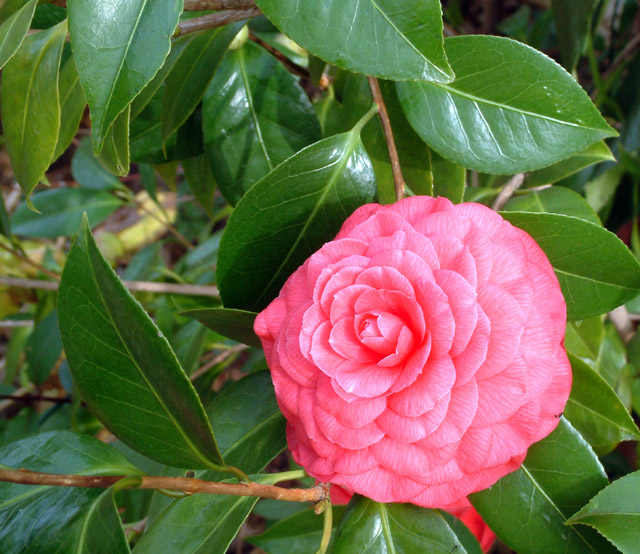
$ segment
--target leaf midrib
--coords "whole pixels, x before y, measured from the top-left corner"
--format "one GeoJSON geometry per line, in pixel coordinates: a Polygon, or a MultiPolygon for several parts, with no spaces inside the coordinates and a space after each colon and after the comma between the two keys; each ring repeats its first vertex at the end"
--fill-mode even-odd
{"type": "Polygon", "coordinates": [[[460,96],[474,102],[485,104],[505,110],[536,118],[543,119],[550,122],[576,128],[603,133],[608,132],[604,129],[582,125],[540,114],[521,109],[474,95],[470,93],[464,92],[449,85],[441,83],[433,82],[431,83],[425,83],[442,89],[452,95],[460,96]]]}
{"type": "Polygon", "coordinates": [[[214,469],[219,470],[221,467],[213,463],[194,445],[190,439],[184,432],[182,428],[175,419],[173,414],[167,407],[155,388],[152,386],[144,372],[139,365],[138,362],[131,353],[127,344],[124,340],[100,291],[101,290],[97,281],[91,258],[88,251],[90,247],[89,240],[85,240],[87,248],[86,257],[90,270],[91,278],[98,292],[98,296],[115,331],[130,359],[133,363],[139,374],[147,385],[158,403],[166,413],[168,418],[185,442],[196,456],[199,459],[208,467],[214,469]]]}
{"type": "MultiPolygon", "coordinates": [[[[524,464],[520,467],[522,468],[523,472],[542,496],[557,513],[562,519],[563,523],[567,521],[567,519],[562,512],[553,501],[546,493],[529,471],[524,464]]],[[[581,539],[594,554],[598,554],[591,546],[589,542],[575,527],[571,526],[571,530],[581,539]]]]}
{"type": "Polygon", "coordinates": [[[388,516],[385,505],[381,503],[376,503],[381,519],[382,535],[383,533],[384,540],[387,545],[389,549],[389,554],[396,554],[395,546],[392,538],[390,529],[388,516]]]}
{"type": "Polygon", "coordinates": [[[560,273],[569,277],[587,281],[592,282],[598,285],[627,290],[629,291],[638,292],[640,289],[633,287],[628,287],[620,284],[603,281],[567,271],[558,268],[554,266],[553,268],[556,273],[560,273]]]}
{"type": "MultiPolygon", "coordinates": [[[[572,402],[584,410],[593,414],[599,418],[605,421],[611,425],[616,429],[625,430],[631,433],[634,437],[638,436],[636,432],[626,426],[628,423],[617,423],[604,415],[574,399],[569,396],[568,402],[572,402]]],[[[624,414],[629,415],[625,411],[624,414]]]]}
{"type": "Polygon", "coordinates": [[[427,65],[433,68],[448,80],[451,80],[452,75],[448,74],[426,57],[406,36],[387,16],[384,12],[378,5],[375,0],[369,0],[372,5],[379,13],[383,18],[404,41],[417,55],[427,63],[427,65]]]}

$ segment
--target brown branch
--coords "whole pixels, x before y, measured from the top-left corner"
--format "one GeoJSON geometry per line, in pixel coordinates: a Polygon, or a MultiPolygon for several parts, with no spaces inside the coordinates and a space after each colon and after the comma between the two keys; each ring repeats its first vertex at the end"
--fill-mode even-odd
{"type": "MultiPolygon", "coordinates": [[[[214,297],[219,297],[219,292],[216,286],[184,284],[141,281],[122,281],[127,289],[134,292],[147,292],[165,294],[171,294],[214,297]]],[[[16,278],[0,276],[0,285],[13,286],[23,288],[30,288],[44,290],[57,290],[59,285],[58,281],[48,281],[44,280],[16,278]]]]}
{"type": "MultiPolygon", "coordinates": [[[[142,476],[140,486],[132,486],[128,488],[149,489],[159,489],[179,491],[191,494],[195,493],[258,497],[291,502],[308,502],[315,503],[327,499],[329,494],[329,484],[319,484],[308,489],[288,488],[251,482],[247,483],[231,483],[207,481],[193,478],[179,477],[142,476]]],[[[29,485],[92,488],[108,488],[127,476],[101,476],[67,475],[33,472],[25,469],[0,469],[0,481],[29,485]]]]}
{"type": "Polygon", "coordinates": [[[263,13],[256,7],[244,10],[230,9],[206,15],[196,18],[186,20],[179,24],[173,37],[180,36],[189,33],[200,31],[206,29],[216,28],[234,22],[255,17],[263,13]]]}
{"type": "Polygon", "coordinates": [[[640,34],[636,34],[627,44],[610,65],[601,75],[602,81],[606,81],[622,64],[626,62],[637,49],[640,48],[640,34]]]}
{"type": "Polygon", "coordinates": [[[377,78],[369,76],[368,79],[374,102],[378,105],[378,112],[382,125],[385,138],[387,143],[395,188],[396,200],[399,201],[404,198],[404,180],[402,175],[398,153],[396,147],[388,114],[377,78]]]}
{"type": "MultiPolygon", "coordinates": [[[[253,0],[184,0],[184,11],[223,10],[221,9],[236,10],[243,10],[257,7],[256,6],[253,0]]],[[[67,0],[49,0],[49,3],[57,6],[67,8],[67,0]]]]}
{"type": "Polygon", "coordinates": [[[41,395],[33,395],[27,394],[22,396],[18,395],[0,395],[0,400],[9,400],[15,402],[23,402],[27,403],[38,402],[65,403],[70,403],[71,399],[67,397],[62,398],[58,397],[53,397],[40,394],[41,395]]]}
{"type": "Polygon", "coordinates": [[[507,181],[493,203],[492,208],[493,210],[498,211],[502,209],[506,203],[513,195],[516,190],[524,183],[525,177],[525,173],[520,173],[515,175],[507,181]]]}
{"type": "Polygon", "coordinates": [[[273,55],[277,59],[292,73],[304,79],[310,79],[310,75],[308,70],[292,61],[285,55],[258,37],[250,31],[249,34],[249,39],[259,45],[273,55]]]}

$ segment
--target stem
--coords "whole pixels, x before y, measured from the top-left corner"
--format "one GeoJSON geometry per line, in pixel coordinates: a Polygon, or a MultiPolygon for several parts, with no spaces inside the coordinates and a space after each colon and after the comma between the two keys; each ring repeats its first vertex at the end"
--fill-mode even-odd
{"type": "Polygon", "coordinates": [[[0,241],[0,248],[10,253],[15,257],[28,264],[45,274],[54,279],[59,279],[59,275],[55,273],[38,263],[32,260],[17,250],[4,244],[4,243],[0,241]]]}
{"type": "Polygon", "coordinates": [[[317,503],[315,511],[319,514],[318,509],[322,509],[324,518],[323,523],[323,532],[320,546],[316,554],[324,554],[327,552],[331,538],[333,524],[332,519],[332,507],[328,498],[317,503]]]}
{"type": "Polygon", "coordinates": [[[310,79],[309,71],[305,68],[293,62],[282,53],[269,44],[264,41],[250,31],[249,34],[249,39],[262,47],[275,57],[292,73],[304,79],[310,79]]]}
{"type": "Polygon", "coordinates": [[[506,182],[502,189],[496,198],[492,206],[492,210],[498,211],[502,209],[506,203],[513,195],[518,188],[524,183],[525,177],[525,173],[518,173],[506,182]]]}
{"type": "Polygon", "coordinates": [[[395,189],[396,201],[401,201],[404,197],[404,181],[401,170],[400,162],[393,135],[391,124],[378,81],[376,77],[369,76],[368,79],[374,102],[378,105],[378,112],[382,125],[384,134],[387,144],[391,165],[395,189]]]}
{"type": "Polygon", "coordinates": [[[189,242],[170,222],[161,218],[152,210],[150,210],[144,206],[142,202],[132,199],[132,201],[136,206],[136,208],[141,210],[149,216],[157,221],[161,224],[165,226],[168,231],[184,246],[189,250],[194,250],[194,245],[189,242]]]}
{"type": "MultiPolygon", "coordinates": [[[[308,489],[286,488],[271,485],[252,482],[246,483],[233,483],[206,481],[192,478],[179,477],[142,476],[124,488],[149,489],[160,489],[180,491],[192,494],[196,493],[259,497],[291,502],[306,502],[317,503],[328,498],[330,487],[326,484],[318,484],[308,489]]],[[[35,472],[22,469],[0,469],[0,481],[29,485],[92,488],[109,488],[117,482],[131,476],[101,476],[65,475],[35,472]]]]}
{"type": "MultiPolygon", "coordinates": [[[[216,286],[182,284],[141,281],[121,281],[129,291],[136,292],[147,292],[163,294],[170,294],[213,297],[219,297],[219,292],[216,286]]],[[[33,279],[28,279],[0,276],[0,285],[46,290],[57,290],[59,285],[58,281],[52,281],[33,279]]]]}
{"type": "MultiPolygon", "coordinates": [[[[255,3],[251,0],[184,0],[184,11],[223,10],[221,9],[238,10],[242,10],[251,8],[255,8],[255,3]]],[[[57,6],[67,8],[67,0],[49,0],[49,3],[57,6]]]]}
{"type": "Polygon", "coordinates": [[[254,7],[247,10],[229,9],[187,20],[179,24],[173,37],[175,37],[202,30],[220,27],[230,23],[256,17],[262,13],[258,8],[254,7]]]}

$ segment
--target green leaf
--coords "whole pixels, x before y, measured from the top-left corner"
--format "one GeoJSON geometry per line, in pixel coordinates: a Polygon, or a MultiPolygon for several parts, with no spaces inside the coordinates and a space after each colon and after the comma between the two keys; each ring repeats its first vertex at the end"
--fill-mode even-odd
{"type": "Polygon", "coordinates": [[[418,552],[428,552],[432,554],[467,554],[466,550],[447,521],[439,510],[422,508],[411,504],[383,504],[355,494],[348,506],[335,535],[332,554],[345,554],[370,552],[390,554],[414,554],[418,552]]]}
{"type": "Polygon", "coordinates": [[[585,506],[568,520],[567,524],[572,524],[580,523],[592,526],[596,529],[617,547],[623,554],[638,554],[638,529],[640,525],[640,496],[638,492],[640,488],[640,471],[636,471],[617,480],[602,490],[585,506]]]}
{"type": "Polygon", "coordinates": [[[180,315],[194,318],[207,327],[220,334],[226,337],[241,343],[260,348],[263,346],[260,340],[253,331],[253,326],[257,313],[243,310],[222,308],[210,308],[206,309],[199,309],[182,312],[180,315]]]}
{"type": "Polygon", "coordinates": [[[0,234],[11,240],[12,236],[10,225],[9,215],[8,215],[4,201],[4,198],[0,194],[0,234]]]}
{"type": "Polygon", "coordinates": [[[59,81],[59,90],[61,113],[59,134],[54,154],[52,159],[55,160],[59,158],[70,145],[77,131],[83,115],[86,102],[82,88],[80,84],[73,57],[70,57],[65,63],[60,72],[59,81]]]}
{"type": "Polygon", "coordinates": [[[442,14],[439,0],[367,0],[355,3],[348,0],[322,0],[314,2],[299,2],[295,0],[259,0],[255,3],[279,29],[311,53],[335,65],[352,71],[394,80],[424,80],[448,83],[453,80],[454,76],[442,46],[442,14]]]}
{"type": "Polygon", "coordinates": [[[513,174],[550,165],[583,150],[593,142],[618,134],[604,120],[585,92],[568,73],[541,52],[511,39],[491,36],[468,35],[445,39],[445,48],[457,79],[450,84],[415,82],[398,84],[400,100],[408,119],[423,140],[444,157],[465,167],[492,174],[513,174]]]}
{"type": "Polygon", "coordinates": [[[230,203],[235,204],[252,185],[283,161],[298,151],[321,138],[320,126],[306,93],[298,84],[294,76],[272,56],[255,44],[248,42],[239,48],[229,51],[223,59],[204,97],[203,110],[203,128],[205,148],[213,172],[221,192],[230,203]]]}
{"type": "Polygon", "coordinates": [[[352,131],[325,139],[299,152],[284,162],[253,186],[238,204],[229,219],[221,241],[217,269],[217,281],[225,307],[257,311],[263,309],[276,295],[290,274],[326,242],[334,238],[344,220],[358,207],[375,200],[376,188],[372,168],[359,137],[361,126],[367,123],[364,118],[352,131]]]}
{"type": "Polygon", "coordinates": [[[603,377],[581,360],[569,354],[573,376],[573,383],[570,396],[564,412],[566,417],[594,449],[597,454],[603,455],[609,452],[620,442],[624,440],[640,440],[640,432],[626,408],[615,392],[603,377]]]}
{"type": "MultiPolygon", "coordinates": [[[[265,371],[248,375],[222,391],[207,410],[219,440],[219,445],[227,463],[234,464],[249,472],[259,471],[286,447],[284,418],[277,405],[269,373],[265,371]]],[[[256,498],[203,495],[194,495],[167,504],[153,522],[136,547],[135,554],[154,553],[160,550],[170,552],[209,554],[224,554],[229,544],[255,504],[256,498]]],[[[219,478],[218,474],[206,472],[199,478],[212,479],[219,478]]]]}
{"type": "Polygon", "coordinates": [[[585,220],[600,226],[601,224],[599,217],[582,196],[570,189],[563,187],[557,186],[541,190],[535,191],[523,191],[523,194],[512,197],[505,205],[503,210],[507,211],[530,212],[541,212],[572,216],[585,220]]]}
{"type": "Polygon", "coordinates": [[[466,177],[466,170],[464,167],[454,163],[442,157],[436,152],[432,150],[429,153],[431,166],[431,170],[433,185],[433,196],[443,196],[455,203],[463,202],[466,177]]]}
{"type": "Polygon", "coordinates": [[[217,438],[221,450],[227,463],[241,468],[250,474],[261,470],[286,447],[285,421],[276,401],[273,385],[268,370],[250,374],[232,384],[221,392],[208,407],[207,411],[217,438]]]}
{"type": "MultiPolygon", "coordinates": [[[[71,169],[73,177],[84,189],[102,190],[117,189],[122,187],[120,182],[116,176],[106,170],[103,166],[93,154],[90,139],[89,137],[84,137],[75,151],[71,163],[71,169]]],[[[78,228],[79,223],[75,226],[74,231],[78,228]]]]}
{"type": "Polygon", "coordinates": [[[193,387],[178,362],[169,344],[149,317],[126,289],[101,255],[92,237],[85,217],[78,236],[71,249],[61,278],[58,296],[59,323],[66,354],[74,380],[85,402],[104,425],[126,444],[148,457],[176,467],[220,469],[223,462],[206,415],[193,387]]]}
{"type": "Polygon", "coordinates": [[[130,106],[127,106],[124,111],[119,114],[105,135],[103,147],[97,157],[100,163],[111,173],[115,175],[122,176],[127,175],[129,171],[129,128],[130,106]]]}
{"type": "Polygon", "coordinates": [[[547,167],[528,174],[525,182],[525,186],[532,187],[555,183],[579,171],[584,168],[599,162],[606,161],[616,161],[605,141],[598,141],[579,153],[575,154],[569,158],[547,167]]]}
{"type": "Polygon", "coordinates": [[[48,30],[27,36],[19,49],[3,70],[2,79],[2,95],[1,112],[7,148],[13,169],[17,179],[27,198],[43,177],[53,157],[56,148],[60,123],[60,103],[58,91],[58,76],[62,50],[66,33],[66,21],[48,30]]]}
{"type": "Polygon", "coordinates": [[[498,537],[519,554],[538,554],[542,552],[561,552],[603,554],[616,551],[606,541],[590,530],[564,526],[565,521],[608,483],[604,470],[594,453],[581,436],[563,417],[556,430],[543,440],[531,446],[523,464],[517,471],[502,478],[492,487],[469,496],[470,501],[498,537]]]}
{"type": "Polygon", "coordinates": [[[607,312],[638,295],[640,291],[640,265],[628,248],[612,233],[592,223],[573,217],[548,213],[502,212],[503,217],[532,236],[548,257],[559,280],[567,305],[567,317],[571,320],[578,320],[607,312]]]}
{"type": "Polygon", "coordinates": [[[27,207],[26,203],[21,203],[10,219],[14,233],[23,236],[54,239],[60,236],[71,236],[76,232],[81,222],[83,212],[87,213],[93,226],[98,225],[117,209],[122,206],[123,202],[113,195],[102,191],[66,188],[60,188],[39,192],[32,196],[33,204],[40,213],[35,213],[27,207]]]}
{"type": "MultiPolygon", "coordinates": [[[[64,552],[120,553],[128,550],[110,490],[21,485],[0,482],[0,541],[4,554],[31,552],[45,553],[64,552]],[[95,517],[101,518],[109,529],[101,529],[98,539],[93,540],[101,523],[95,517]]],[[[19,440],[0,447],[0,464],[14,468],[20,468],[49,473],[91,475],[139,475],[140,471],[129,463],[112,447],[91,437],[64,431],[54,431],[19,440]]]]}
{"type": "Polygon", "coordinates": [[[580,358],[588,358],[595,361],[598,357],[604,336],[604,325],[601,317],[595,317],[584,320],[568,323],[565,335],[565,348],[571,353],[580,358]]]}
{"type": "Polygon", "coordinates": [[[92,120],[92,140],[95,154],[102,150],[109,129],[118,116],[154,76],[163,64],[170,49],[170,39],[176,28],[183,5],[182,0],[130,0],[107,9],[102,3],[91,0],[68,0],[69,32],[80,80],[90,107],[92,120]]]}
{"type": "Polygon", "coordinates": [[[584,50],[586,40],[590,30],[593,11],[597,3],[595,0],[551,0],[551,4],[563,66],[570,72],[574,69],[584,50]]]}
{"type": "MultiPolygon", "coordinates": [[[[323,517],[317,514],[310,508],[298,512],[277,522],[260,535],[249,537],[245,540],[269,554],[308,554],[316,551],[321,543],[323,528],[323,517]]],[[[333,525],[332,536],[334,536],[338,523],[342,517],[346,506],[331,506],[333,525]]]]}
{"type": "Polygon", "coordinates": [[[28,373],[31,380],[37,386],[42,385],[47,379],[55,364],[58,360],[62,351],[62,345],[58,323],[56,310],[54,309],[39,322],[34,329],[26,345],[25,352],[28,365],[28,373]]]}
{"type": "Polygon", "coordinates": [[[212,169],[206,155],[202,154],[182,161],[185,178],[190,189],[198,202],[203,208],[209,217],[213,217],[213,212],[214,196],[216,184],[212,169]]]}
{"type": "Polygon", "coordinates": [[[19,48],[23,41],[26,35],[33,17],[38,0],[30,0],[8,17],[0,26],[0,70],[10,60],[19,48]]]}
{"type": "Polygon", "coordinates": [[[244,22],[238,22],[197,34],[186,46],[181,52],[179,58],[166,77],[162,109],[162,137],[164,142],[183,124],[201,101],[218,65],[228,46],[242,26],[244,22]]]}

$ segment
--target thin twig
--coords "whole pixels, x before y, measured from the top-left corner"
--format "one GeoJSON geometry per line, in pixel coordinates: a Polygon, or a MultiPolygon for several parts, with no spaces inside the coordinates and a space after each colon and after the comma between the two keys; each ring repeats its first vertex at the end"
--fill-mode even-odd
{"type": "Polygon", "coordinates": [[[54,279],[59,279],[59,275],[55,273],[38,263],[32,260],[17,250],[4,244],[4,243],[0,241],[0,248],[8,252],[17,258],[54,279]]]}
{"type": "MultiPolygon", "coordinates": [[[[142,281],[122,281],[127,289],[134,292],[147,292],[163,294],[172,294],[196,296],[219,297],[219,292],[216,286],[154,282],[142,281]]],[[[59,285],[58,281],[51,281],[32,279],[28,279],[0,276],[0,285],[46,290],[57,290],[59,285]]]]}
{"type": "MultiPolygon", "coordinates": [[[[182,477],[142,476],[140,485],[128,488],[149,489],[161,489],[179,491],[191,494],[195,493],[258,497],[291,502],[307,502],[316,503],[328,498],[329,486],[321,483],[308,489],[288,488],[251,482],[247,483],[231,483],[208,481],[192,478],[182,477]]],[[[23,469],[0,469],[0,481],[29,485],[92,488],[108,488],[127,476],[102,476],[66,475],[34,472],[23,469]]]]}
{"type": "Polygon", "coordinates": [[[637,49],[640,48],[640,32],[632,38],[618,55],[607,69],[602,73],[601,77],[603,81],[606,81],[637,49]]]}
{"type": "Polygon", "coordinates": [[[518,173],[506,182],[502,189],[496,198],[492,206],[493,210],[497,211],[501,210],[517,189],[524,183],[525,177],[525,173],[518,173]]]}
{"type": "Polygon", "coordinates": [[[193,382],[208,371],[213,367],[221,363],[234,354],[238,353],[248,348],[248,346],[241,344],[232,347],[224,351],[218,355],[214,357],[209,361],[192,373],[188,378],[193,382]]]}
{"type": "Polygon", "coordinates": [[[272,46],[261,39],[252,32],[250,30],[248,38],[269,52],[283,64],[290,72],[304,79],[310,79],[310,74],[307,69],[293,62],[282,53],[272,46]]]}
{"type": "Polygon", "coordinates": [[[394,139],[390,121],[386,107],[378,81],[376,77],[369,76],[368,79],[374,102],[378,105],[378,112],[382,125],[384,134],[387,144],[391,165],[395,189],[396,200],[399,201],[404,198],[404,181],[401,170],[399,158],[394,139]]]}
{"type": "Polygon", "coordinates": [[[15,402],[23,402],[27,403],[36,402],[67,403],[71,403],[71,399],[67,397],[53,397],[40,394],[41,395],[32,395],[27,394],[23,395],[0,395],[0,400],[9,400],[15,402]]]}
{"type": "Polygon", "coordinates": [[[136,207],[166,227],[167,230],[182,244],[189,250],[194,249],[194,245],[187,240],[171,223],[164,219],[160,217],[152,210],[150,210],[143,205],[143,203],[133,199],[133,201],[136,205],[136,207]]]}
{"type": "Polygon", "coordinates": [[[263,13],[256,7],[244,10],[230,9],[221,11],[195,18],[186,20],[179,24],[173,37],[180,36],[189,33],[220,27],[230,23],[255,17],[263,13]]]}
{"type": "MultiPolygon", "coordinates": [[[[235,10],[243,10],[256,7],[253,0],[184,0],[184,11],[220,10],[224,9],[235,10]]],[[[57,6],[67,8],[67,0],[49,0],[49,3],[57,6]]]]}
{"type": "Polygon", "coordinates": [[[25,320],[21,319],[19,320],[0,320],[0,329],[16,328],[21,327],[29,327],[34,325],[34,320],[30,319],[25,320]]]}

